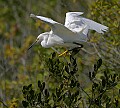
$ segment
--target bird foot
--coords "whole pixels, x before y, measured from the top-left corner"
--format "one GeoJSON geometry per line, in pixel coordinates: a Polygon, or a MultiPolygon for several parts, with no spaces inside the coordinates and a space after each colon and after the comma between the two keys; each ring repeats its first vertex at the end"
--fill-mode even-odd
{"type": "Polygon", "coordinates": [[[72,55],[76,55],[80,50],[83,46],[84,45],[80,44],[78,45],[82,45],[77,47],[64,51],[63,53],[59,54],[59,57],[64,56],[68,55],[66,54],[72,55]],[[71,53],[70,54],[70,52],[71,52],[71,53]]]}
{"type": "MultiPolygon", "coordinates": [[[[65,55],[70,51],[67,50],[62,53],[58,55],[60,56],[58,57],[65,56],[63,55],[67,56],[65,55]]],[[[69,52],[69,54],[70,54],[70,53],[69,52]]]]}

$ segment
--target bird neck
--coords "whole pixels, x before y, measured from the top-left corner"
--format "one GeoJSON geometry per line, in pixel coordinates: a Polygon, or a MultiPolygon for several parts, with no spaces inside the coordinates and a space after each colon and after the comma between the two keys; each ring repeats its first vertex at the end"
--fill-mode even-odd
{"type": "Polygon", "coordinates": [[[41,42],[42,47],[43,47],[47,48],[48,46],[48,44],[49,32],[45,32],[47,33],[43,33],[42,39],[43,39],[41,42]]]}

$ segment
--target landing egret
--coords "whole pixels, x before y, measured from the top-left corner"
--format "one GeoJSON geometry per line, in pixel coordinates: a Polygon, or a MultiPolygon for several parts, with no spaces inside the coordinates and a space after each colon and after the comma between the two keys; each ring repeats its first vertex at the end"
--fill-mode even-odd
{"type": "MultiPolygon", "coordinates": [[[[30,49],[35,43],[39,43],[45,48],[53,48],[54,46],[58,46],[71,47],[73,48],[81,46],[82,48],[82,44],[87,43],[88,38],[87,34],[89,29],[94,30],[99,33],[103,33],[108,30],[108,27],[98,23],[89,19],[87,19],[81,16],[84,13],[82,12],[70,12],[66,13],[65,25],[64,25],[53,20],[49,18],[41,16],[37,16],[33,14],[30,15],[30,17],[33,17],[39,19],[44,22],[48,24],[51,28],[51,31],[43,33],[38,36],[36,40],[28,49],[30,49]]],[[[60,55],[62,55],[68,52],[69,51],[65,51],[65,52],[60,55]]]]}

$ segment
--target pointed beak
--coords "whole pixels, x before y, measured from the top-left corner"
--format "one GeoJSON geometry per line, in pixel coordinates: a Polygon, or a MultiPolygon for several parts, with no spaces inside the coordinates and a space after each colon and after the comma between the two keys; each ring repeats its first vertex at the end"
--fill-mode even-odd
{"type": "Polygon", "coordinates": [[[37,40],[28,48],[28,50],[32,48],[32,46],[39,40],[35,39],[37,40]]]}

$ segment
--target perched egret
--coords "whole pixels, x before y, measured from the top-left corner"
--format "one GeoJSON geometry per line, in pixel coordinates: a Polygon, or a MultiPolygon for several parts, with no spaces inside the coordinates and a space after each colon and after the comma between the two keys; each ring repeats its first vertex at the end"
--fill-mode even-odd
{"type": "MultiPolygon", "coordinates": [[[[46,32],[39,35],[36,40],[29,48],[29,49],[36,43],[40,43],[44,48],[48,48],[52,47],[53,48],[55,46],[59,46],[57,45],[73,48],[78,47],[82,47],[82,44],[87,43],[88,38],[87,34],[89,29],[94,30],[99,33],[103,33],[108,30],[108,27],[93,21],[89,19],[87,19],[81,16],[84,13],[82,12],[70,12],[66,13],[65,25],[64,25],[53,20],[52,19],[41,16],[37,16],[33,14],[30,15],[30,17],[32,17],[37,18],[46,23],[51,27],[51,31],[50,32],[46,32]]],[[[62,55],[69,51],[65,51],[65,52],[60,55],[62,55]]]]}

